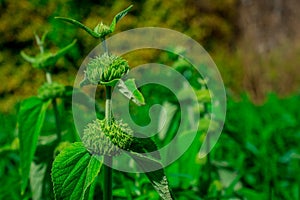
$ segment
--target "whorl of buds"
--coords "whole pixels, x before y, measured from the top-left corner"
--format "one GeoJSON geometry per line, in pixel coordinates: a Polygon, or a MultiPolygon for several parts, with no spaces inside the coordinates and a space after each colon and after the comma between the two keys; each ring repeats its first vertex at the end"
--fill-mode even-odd
{"type": "Polygon", "coordinates": [[[87,149],[91,154],[112,156],[119,155],[122,149],[128,151],[133,139],[133,132],[128,125],[119,121],[113,121],[108,125],[105,119],[103,120],[96,119],[96,120],[88,124],[84,131],[83,135],[82,140],[84,144],[87,149]]]}
{"type": "Polygon", "coordinates": [[[38,90],[38,97],[44,100],[47,100],[56,98],[63,97],[65,93],[65,86],[56,82],[52,82],[54,83],[46,83],[41,86],[38,90]]]}
{"type": "Polygon", "coordinates": [[[94,84],[112,85],[117,82],[120,78],[128,72],[129,68],[127,61],[121,57],[114,55],[109,55],[108,53],[104,53],[104,54],[93,59],[87,64],[87,67],[85,73],[85,79],[83,82],[94,84]]]}

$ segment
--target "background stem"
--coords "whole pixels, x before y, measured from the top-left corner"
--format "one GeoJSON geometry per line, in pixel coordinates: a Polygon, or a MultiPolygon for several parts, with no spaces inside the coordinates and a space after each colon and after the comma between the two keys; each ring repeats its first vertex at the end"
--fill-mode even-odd
{"type": "MultiPolygon", "coordinates": [[[[56,127],[57,142],[60,142],[61,140],[61,127],[59,114],[56,98],[52,99],[52,104],[54,112],[56,127]]],[[[44,52],[44,42],[42,38],[42,40],[37,36],[39,35],[35,35],[36,40],[37,44],[39,47],[41,54],[45,53],[44,52]]],[[[48,71],[45,72],[46,78],[47,83],[51,84],[52,82],[52,77],[50,72],[48,71]]]]}
{"type": "MultiPolygon", "coordinates": [[[[56,126],[56,130],[57,140],[58,142],[61,141],[61,127],[59,114],[56,98],[52,99],[52,104],[54,112],[56,126]]],[[[46,71],[46,79],[47,83],[51,84],[52,82],[52,77],[50,72],[46,71]]]]}
{"type": "Polygon", "coordinates": [[[52,99],[52,102],[54,113],[56,125],[57,143],[58,142],[62,141],[61,140],[61,127],[59,113],[56,99],[52,99]]]}

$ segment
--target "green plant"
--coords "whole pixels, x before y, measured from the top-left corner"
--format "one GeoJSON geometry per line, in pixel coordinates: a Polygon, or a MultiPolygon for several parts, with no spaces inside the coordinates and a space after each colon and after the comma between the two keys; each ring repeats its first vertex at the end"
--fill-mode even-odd
{"type": "Polygon", "coordinates": [[[114,157],[121,153],[122,150],[130,155],[139,165],[143,169],[147,171],[147,166],[145,163],[156,165],[159,169],[151,172],[145,172],[150,181],[163,199],[174,199],[164,172],[163,167],[159,161],[159,157],[154,158],[143,155],[142,153],[148,153],[157,150],[156,144],[150,139],[136,138],[134,133],[129,126],[121,121],[116,121],[112,115],[112,103],[111,94],[114,87],[118,88],[122,94],[134,102],[139,105],[145,104],[143,95],[138,91],[134,79],[120,80],[128,72],[129,68],[127,61],[121,57],[109,53],[108,48],[105,42],[105,37],[109,34],[113,32],[118,21],[126,15],[132,6],[122,11],[115,16],[110,26],[100,23],[92,30],[74,19],[59,17],[56,18],[73,24],[84,30],[92,36],[101,39],[105,53],[97,56],[89,61],[85,73],[85,79],[82,81],[81,86],[90,85],[104,85],[106,89],[105,119],[100,120],[98,119],[88,124],[83,132],[82,142],[74,143],[61,151],[59,155],[55,158],[52,169],[52,178],[54,186],[54,191],[56,199],[62,199],[66,198],[73,199],[83,199],[88,197],[92,198],[94,192],[95,180],[100,171],[103,162],[107,164],[103,166],[104,177],[103,190],[103,199],[108,200],[112,199],[112,170],[111,165],[114,157]]]}
{"type": "MultiPolygon", "coordinates": [[[[39,88],[37,97],[31,97],[21,102],[18,117],[18,135],[20,143],[20,168],[22,184],[21,185],[21,193],[24,195],[28,185],[28,181],[29,177],[36,173],[40,176],[44,177],[40,182],[46,184],[46,177],[49,172],[53,156],[48,157],[44,155],[34,156],[39,151],[46,151],[53,152],[55,148],[62,140],[62,120],[61,120],[58,106],[57,99],[62,98],[68,98],[70,95],[70,88],[58,83],[52,81],[51,73],[58,59],[64,55],[76,44],[76,39],[70,44],[55,53],[45,51],[44,46],[46,36],[46,32],[41,38],[37,35],[35,35],[36,41],[41,53],[34,57],[33,58],[22,51],[21,54],[24,59],[32,64],[33,67],[44,71],[46,76],[46,83],[39,88]],[[43,139],[38,137],[41,135],[45,120],[47,109],[50,105],[51,103],[55,122],[56,137],[52,137],[52,133],[43,139]],[[41,146],[40,143],[44,143],[41,146]]],[[[35,199],[40,198],[45,189],[31,188],[37,190],[43,190],[38,194],[33,194],[35,199]]],[[[51,186],[48,181],[47,184],[51,186]]]]}

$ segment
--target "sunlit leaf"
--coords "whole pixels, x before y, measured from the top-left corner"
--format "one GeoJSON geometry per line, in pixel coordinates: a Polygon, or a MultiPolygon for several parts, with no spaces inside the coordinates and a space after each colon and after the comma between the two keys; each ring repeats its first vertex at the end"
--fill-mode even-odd
{"type": "Polygon", "coordinates": [[[100,170],[102,163],[96,155],[90,155],[89,153],[81,142],[77,142],[66,148],[56,157],[52,167],[52,180],[54,184],[54,191],[56,199],[68,199],[73,200],[84,199],[84,197],[88,195],[89,188],[94,181],[100,170]]]}
{"type": "Polygon", "coordinates": [[[115,86],[116,84],[120,79],[113,79],[113,80],[106,82],[100,81],[100,84],[107,86],[115,86]]]}
{"type": "Polygon", "coordinates": [[[51,101],[43,102],[41,99],[33,97],[25,100],[21,104],[20,109],[18,117],[19,135],[20,147],[20,153],[21,175],[22,181],[21,190],[23,194],[28,184],[28,180],[30,169],[31,162],[32,162],[37,145],[39,135],[44,121],[46,110],[51,101]]]}
{"type": "Polygon", "coordinates": [[[129,7],[122,11],[117,14],[114,18],[110,26],[111,33],[112,32],[115,30],[115,27],[118,21],[122,19],[129,11],[133,6],[134,5],[130,5],[129,7]]]}
{"type": "Polygon", "coordinates": [[[120,80],[118,85],[117,86],[120,92],[126,97],[131,100],[135,103],[140,106],[145,104],[145,101],[143,96],[141,92],[137,89],[134,79],[127,79],[126,81],[120,80]]]}
{"type": "Polygon", "coordinates": [[[96,38],[98,38],[102,35],[100,35],[88,27],[76,20],[70,18],[60,17],[55,17],[55,19],[57,19],[65,21],[70,23],[78,27],[83,29],[84,30],[92,36],[96,38]]]}

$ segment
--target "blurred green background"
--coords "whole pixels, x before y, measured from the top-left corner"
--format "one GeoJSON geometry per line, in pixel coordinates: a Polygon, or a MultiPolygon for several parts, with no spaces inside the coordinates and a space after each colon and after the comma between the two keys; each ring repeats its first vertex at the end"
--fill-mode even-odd
{"type": "MultiPolygon", "coordinates": [[[[300,73],[298,73],[300,47],[299,2],[295,0],[287,2],[280,0],[264,1],[240,0],[195,1],[189,0],[161,1],[156,0],[142,1],[130,1],[126,0],[112,1],[64,1],[60,0],[46,1],[12,1],[0,0],[0,45],[1,49],[0,56],[0,71],[1,75],[0,96],[0,108],[1,112],[8,112],[19,100],[34,94],[37,88],[44,80],[43,73],[34,70],[23,60],[19,54],[21,50],[34,54],[38,52],[38,48],[35,49],[34,32],[41,34],[46,30],[48,34],[47,47],[54,51],[56,47],[62,47],[70,42],[76,37],[78,41],[76,48],[58,63],[56,79],[64,83],[72,85],[76,72],[84,58],[95,46],[95,40],[91,39],[82,31],[77,29],[73,26],[54,19],[55,16],[61,16],[72,17],[93,28],[101,19],[108,24],[116,13],[131,4],[135,6],[126,18],[119,23],[117,31],[121,31],[136,27],[155,26],[173,29],[186,34],[200,43],[209,52],[216,63],[221,73],[228,91],[235,96],[247,92],[255,102],[262,102],[269,92],[275,92],[280,95],[287,95],[293,92],[298,92],[300,83],[300,73]]],[[[143,59],[148,62],[154,56],[149,52],[143,52],[143,59]]]]}
{"type": "MultiPolygon", "coordinates": [[[[18,165],[16,117],[19,102],[26,98],[37,94],[37,90],[45,80],[44,73],[31,67],[20,55],[20,50],[24,50],[29,54],[34,55],[39,52],[34,39],[34,33],[41,35],[44,31],[48,31],[46,47],[53,51],[70,43],[74,38],[78,38],[77,44],[64,58],[59,60],[53,74],[53,80],[68,85],[72,85],[78,69],[86,55],[95,47],[95,40],[82,31],[69,24],[54,19],[55,15],[75,18],[92,28],[101,21],[109,23],[114,15],[131,4],[135,5],[127,16],[118,23],[116,33],[136,27],[156,26],[173,29],[186,34],[196,40],[208,51],[218,67],[222,76],[228,96],[228,104],[227,117],[221,138],[209,157],[199,160],[194,148],[189,151],[189,158],[184,157],[166,171],[176,195],[186,199],[196,199],[200,196],[215,199],[221,195],[226,199],[291,199],[300,200],[300,151],[299,147],[300,137],[300,114],[298,105],[300,101],[300,75],[299,70],[300,56],[300,2],[296,0],[285,1],[281,0],[262,1],[258,0],[203,0],[199,1],[185,0],[163,1],[154,0],[134,1],[125,0],[111,1],[31,0],[17,1],[0,0],[0,98],[0,146],[0,168],[1,186],[6,183],[7,187],[0,188],[0,199],[18,199],[19,182],[18,165]],[[182,163],[189,167],[182,169],[182,163]],[[194,156],[195,160],[190,160],[194,156]]],[[[135,188],[131,195],[142,199],[153,199],[158,198],[149,185],[144,186],[143,178],[138,175],[123,176],[114,180],[116,184],[115,195],[125,196],[124,187],[135,188]]],[[[163,61],[164,57],[160,57],[156,52],[146,50],[136,52],[136,58],[128,60],[131,67],[142,63],[163,61]]],[[[153,96],[154,102],[160,98],[158,89],[157,97],[153,96]]]]}

